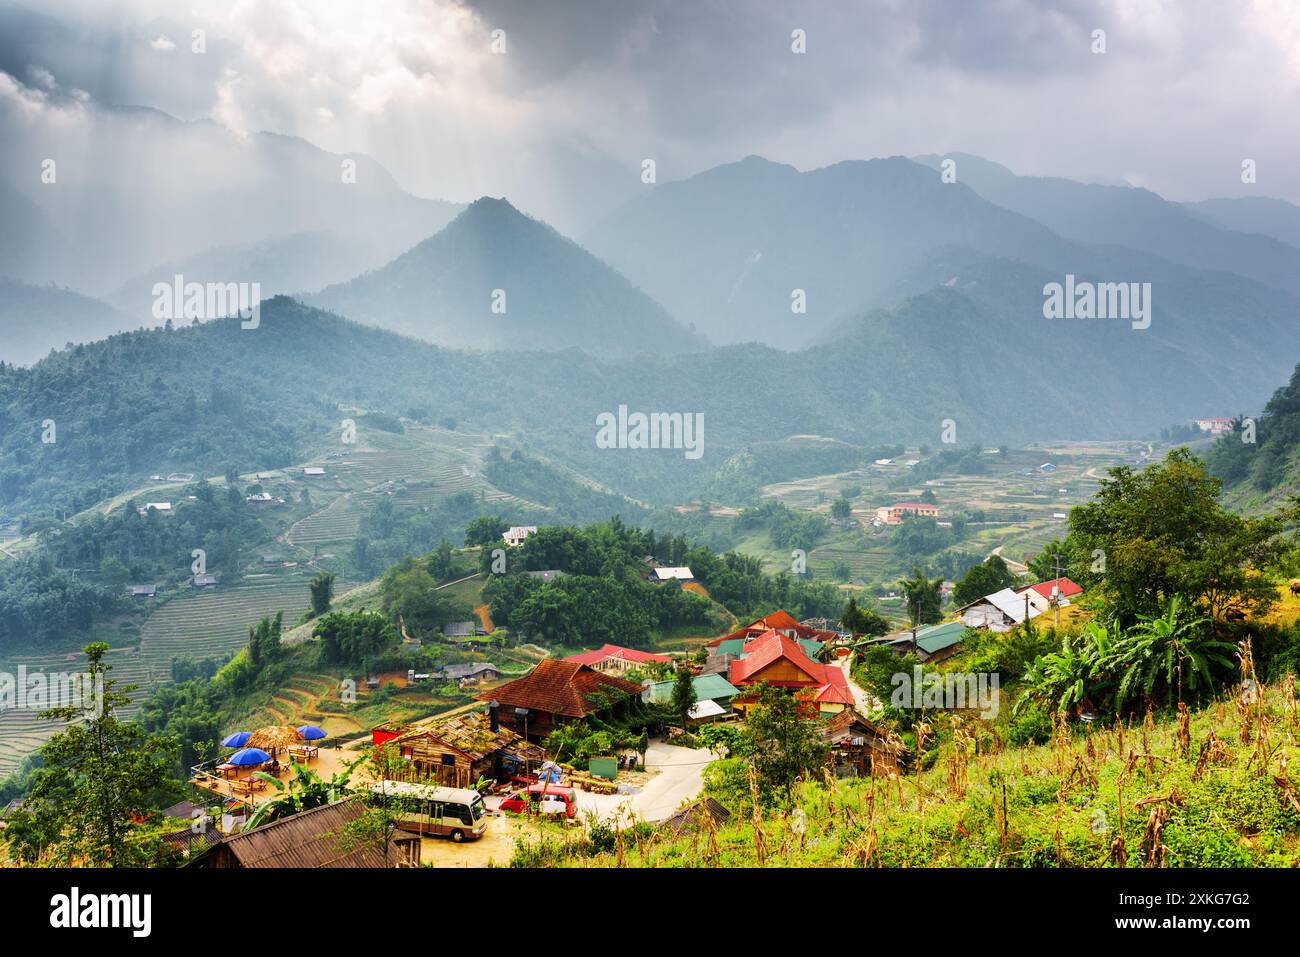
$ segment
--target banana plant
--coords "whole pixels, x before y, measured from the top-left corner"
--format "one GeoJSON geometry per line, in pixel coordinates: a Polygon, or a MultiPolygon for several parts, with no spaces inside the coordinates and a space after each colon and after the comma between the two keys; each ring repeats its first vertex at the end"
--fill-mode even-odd
{"type": "Polygon", "coordinates": [[[1122,673],[1116,695],[1116,708],[1121,708],[1125,701],[1137,694],[1146,699],[1151,698],[1159,681],[1165,682],[1168,699],[1171,704],[1176,693],[1181,703],[1186,663],[1186,687],[1194,691],[1214,686],[1214,667],[1230,671],[1234,665],[1230,657],[1236,647],[1230,643],[1217,639],[1204,626],[1211,620],[1205,616],[1190,618],[1179,596],[1174,596],[1162,614],[1155,616],[1140,616],[1138,623],[1114,643],[1109,665],[1122,673]]]}
{"type": "Polygon", "coordinates": [[[278,793],[257,806],[246,822],[245,829],[250,829],[287,816],[327,805],[341,799],[349,793],[350,778],[364,757],[348,763],[340,770],[335,772],[328,781],[322,779],[316,771],[300,763],[292,764],[293,774],[287,781],[282,781],[270,774],[260,771],[254,772],[254,776],[270,784],[278,793]]]}

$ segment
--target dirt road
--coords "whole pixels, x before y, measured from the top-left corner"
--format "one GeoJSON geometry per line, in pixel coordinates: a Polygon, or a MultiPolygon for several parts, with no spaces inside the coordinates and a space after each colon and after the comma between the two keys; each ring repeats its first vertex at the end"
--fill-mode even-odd
{"type": "Polygon", "coordinates": [[[578,797],[580,816],[592,811],[599,819],[608,820],[620,816],[655,822],[661,821],[672,815],[682,804],[696,797],[703,787],[703,767],[715,759],[715,755],[705,749],[689,749],[655,741],[650,744],[646,757],[646,769],[658,772],[641,788],[628,787],[627,793],[600,795],[580,791],[578,797]]]}

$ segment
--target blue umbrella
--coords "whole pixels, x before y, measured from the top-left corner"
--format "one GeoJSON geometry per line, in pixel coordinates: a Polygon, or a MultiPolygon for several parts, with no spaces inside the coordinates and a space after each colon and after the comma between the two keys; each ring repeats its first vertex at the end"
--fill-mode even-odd
{"type": "Polygon", "coordinates": [[[272,759],[267,752],[258,748],[243,748],[233,754],[227,759],[228,763],[237,766],[257,766],[268,762],[272,759]]]}
{"type": "Polygon", "coordinates": [[[327,737],[327,732],[318,726],[312,725],[306,725],[296,728],[305,740],[317,740],[327,737]]]}
{"type": "Polygon", "coordinates": [[[244,746],[251,735],[251,732],[245,731],[237,731],[224,738],[221,743],[223,747],[240,748],[244,746]]]}

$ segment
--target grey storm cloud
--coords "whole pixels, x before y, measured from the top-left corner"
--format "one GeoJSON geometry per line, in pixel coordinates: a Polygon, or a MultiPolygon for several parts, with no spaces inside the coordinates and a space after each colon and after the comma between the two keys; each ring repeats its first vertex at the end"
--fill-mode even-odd
{"type": "MultiPolygon", "coordinates": [[[[326,0],[266,0],[237,4],[132,0],[109,5],[80,0],[0,0],[0,70],[23,88],[24,104],[65,102],[153,107],[187,121],[212,119],[241,133],[267,129],[302,137],[330,151],[370,153],[416,193],[465,201],[483,193],[512,196],[567,227],[563,195],[593,182],[612,197],[648,156],[658,160],[661,179],[678,178],[755,152],[806,169],[846,159],[960,150],[985,155],[1023,173],[1134,183],[1182,200],[1245,192],[1235,173],[1246,156],[1260,162],[1260,191],[1300,200],[1300,187],[1277,171],[1300,168],[1300,134],[1291,118],[1300,113],[1300,13],[1292,0],[1250,0],[1229,4],[1135,4],[1114,0],[863,0],[646,0],[637,3],[566,0],[376,0],[363,4],[326,0]],[[198,25],[207,30],[207,53],[191,55],[188,35],[198,25]],[[506,30],[509,53],[493,57],[488,40],[493,29],[506,30]],[[1089,50],[1095,28],[1108,34],[1105,56],[1089,50]],[[807,53],[792,53],[791,32],[806,31],[807,53]]],[[[0,101],[0,135],[36,136],[29,116],[0,101]]]]}

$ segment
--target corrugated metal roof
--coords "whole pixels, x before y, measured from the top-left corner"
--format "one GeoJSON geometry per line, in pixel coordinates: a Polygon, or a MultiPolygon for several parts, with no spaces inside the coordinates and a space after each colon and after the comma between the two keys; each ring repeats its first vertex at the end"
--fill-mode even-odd
{"type": "MultiPolygon", "coordinates": [[[[747,640],[743,638],[727,639],[712,647],[710,650],[718,654],[742,656],[748,653],[749,649],[758,639],[747,640]]],[[[796,640],[807,656],[811,658],[816,658],[824,644],[814,639],[800,638],[796,640]]]]}
{"type": "Polygon", "coordinates": [[[966,625],[962,621],[946,622],[917,632],[916,647],[929,654],[948,648],[962,641],[967,629],[966,625]]]}
{"type": "MultiPolygon", "coordinates": [[[[698,701],[732,698],[739,694],[739,690],[720,674],[702,674],[693,678],[692,683],[698,701]]],[[[670,701],[675,682],[670,680],[650,685],[643,693],[643,700],[652,703],[665,703],[670,701]]]]}
{"type": "Polygon", "coordinates": [[[240,866],[247,868],[383,868],[397,865],[396,851],[390,844],[388,857],[371,843],[359,841],[344,848],[338,839],[343,828],[363,814],[364,806],[357,800],[346,800],[315,809],[298,813],[258,828],[227,837],[208,851],[204,857],[225,851],[232,855],[240,866]]]}
{"type": "Polygon", "coordinates": [[[710,717],[715,717],[726,713],[726,709],[715,701],[711,700],[703,700],[698,702],[689,709],[688,713],[688,717],[692,719],[700,719],[710,717]]]}
{"type": "Polygon", "coordinates": [[[660,567],[653,570],[654,576],[660,580],[686,580],[695,578],[689,567],[681,566],[677,567],[660,567]]]}

